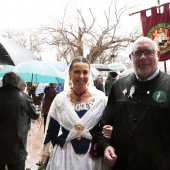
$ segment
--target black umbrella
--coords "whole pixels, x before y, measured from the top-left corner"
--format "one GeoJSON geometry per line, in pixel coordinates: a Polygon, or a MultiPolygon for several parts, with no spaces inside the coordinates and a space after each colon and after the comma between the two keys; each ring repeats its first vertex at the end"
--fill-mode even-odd
{"type": "Polygon", "coordinates": [[[100,71],[112,71],[107,65],[103,64],[91,64],[91,66],[92,66],[99,70],[100,71]]]}
{"type": "Polygon", "coordinates": [[[16,65],[22,62],[34,60],[36,60],[35,56],[29,51],[23,47],[17,44],[14,40],[5,38],[0,38],[0,64],[5,65],[16,65]]]}

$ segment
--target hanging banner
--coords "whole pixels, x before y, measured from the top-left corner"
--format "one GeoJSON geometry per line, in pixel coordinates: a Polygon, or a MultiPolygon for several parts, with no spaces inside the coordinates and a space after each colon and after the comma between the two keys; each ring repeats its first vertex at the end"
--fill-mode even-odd
{"type": "Polygon", "coordinates": [[[156,7],[152,7],[151,10],[151,16],[146,16],[146,10],[143,10],[140,12],[142,25],[143,35],[148,37],[155,41],[158,45],[160,52],[161,55],[159,60],[162,61],[164,61],[170,59],[170,9],[169,5],[170,3],[165,3],[167,4],[163,4],[163,12],[161,13],[157,12],[158,8],[156,7]]]}

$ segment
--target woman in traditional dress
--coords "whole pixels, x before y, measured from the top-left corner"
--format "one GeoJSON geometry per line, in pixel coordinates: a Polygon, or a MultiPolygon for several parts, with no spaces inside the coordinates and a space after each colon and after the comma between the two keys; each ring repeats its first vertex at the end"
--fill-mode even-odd
{"type": "MultiPolygon", "coordinates": [[[[82,57],[75,57],[72,61],[69,67],[68,72],[66,76],[64,87],[64,91],[58,94],[53,101],[49,113],[49,124],[46,133],[43,149],[43,155],[49,155],[49,148],[52,143],[53,149],[46,169],[49,170],[107,170],[109,167],[104,163],[103,158],[98,156],[95,151],[95,143],[97,139],[100,126],[99,125],[99,121],[102,115],[104,109],[106,105],[107,99],[104,93],[98,90],[94,87],[90,69],[90,65],[87,59],[82,57]]],[[[104,134],[109,136],[110,130],[106,128],[104,134]]]]}

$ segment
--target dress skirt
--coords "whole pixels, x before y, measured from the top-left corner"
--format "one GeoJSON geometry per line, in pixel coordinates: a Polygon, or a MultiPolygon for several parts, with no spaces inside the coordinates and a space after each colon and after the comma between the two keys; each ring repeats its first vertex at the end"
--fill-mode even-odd
{"type": "Polygon", "coordinates": [[[55,145],[55,147],[54,147],[50,158],[47,166],[46,170],[107,170],[111,169],[106,165],[101,157],[95,160],[92,159],[89,155],[90,146],[88,152],[84,154],[76,154],[70,142],[67,143],[67,145],[66,143],[62,149],[59,145],[55,145]]]}

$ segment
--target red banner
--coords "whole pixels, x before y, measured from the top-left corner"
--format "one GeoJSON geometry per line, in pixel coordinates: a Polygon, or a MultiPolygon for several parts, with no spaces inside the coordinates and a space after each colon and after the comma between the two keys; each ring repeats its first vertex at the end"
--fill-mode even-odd
{"type": "Polygon", "coordinates": [[[157,7],[152,7],[151,10],[151,16],[146,16],[146,10],[143,10],[140,12],[142,25],[143,35],[148,37],[155,41],[158,44],[160,52],[161,55],[159,60],[162,61],[164,61],[170,59],[170,10],[169,5],[170,3],[165,3],[167,4],[163,4],[163,12],[161,13],[157,12],[157,7]]]}

